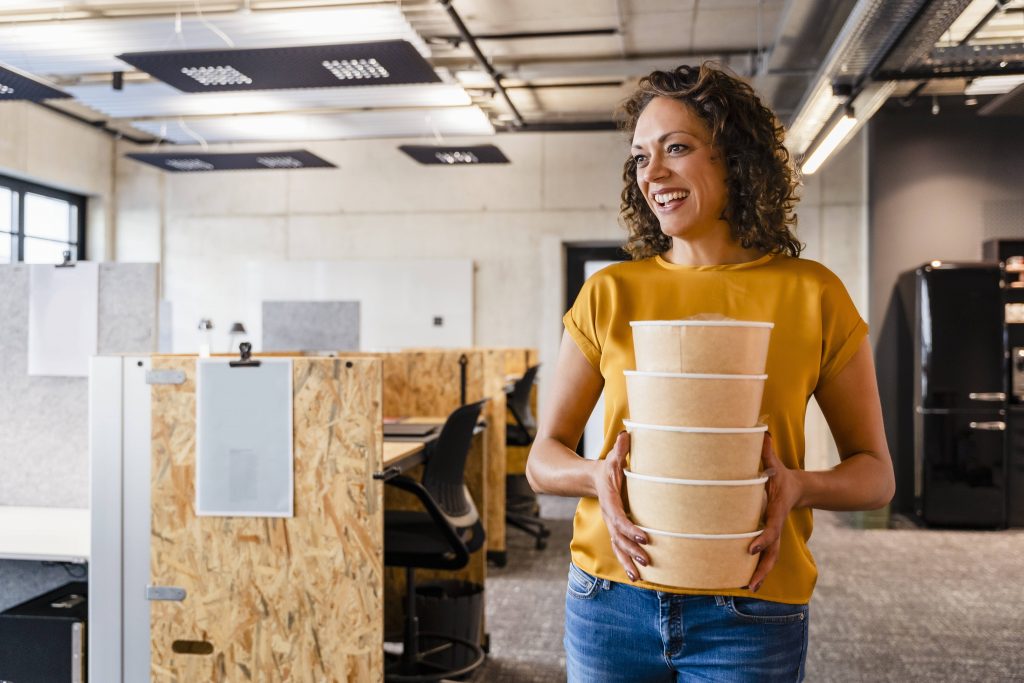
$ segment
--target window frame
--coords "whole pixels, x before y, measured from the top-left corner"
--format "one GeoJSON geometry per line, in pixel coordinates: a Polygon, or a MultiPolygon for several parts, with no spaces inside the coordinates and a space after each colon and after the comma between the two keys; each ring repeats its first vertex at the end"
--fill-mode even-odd
{"type": "MultiPolygon", "coordinates": [[[[13,214],[10,234],[14,237],[17,246],[11,250],[12,264],[24,262],[25,238],[25,195],[29,193],[64,201],[77,208],[77,219],[73,234],[66,243],[76,247],[77,260],[84,260],[86,245],[86,208],[87,198],[84,196],[9,176],[0,175],[0,187],[11,190],[13,214]]],[[[47,241],[58,242],[56,239],[47,241]]]]}

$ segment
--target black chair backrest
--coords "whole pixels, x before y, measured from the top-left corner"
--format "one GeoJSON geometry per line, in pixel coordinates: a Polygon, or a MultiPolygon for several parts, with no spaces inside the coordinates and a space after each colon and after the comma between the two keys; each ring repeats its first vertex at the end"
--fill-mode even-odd
{"type": "Polygon", "coordinates": [[[520,379],[516,381],[507,403],[508,407],[520,428],[526,432],[527,438],[532,439],[536,430],[536,423],[530,407],[530,395],[540,364],[528,368],[520,379]]]}
{"type": "Polygon", "coordinates": [[[454,527],[465,527],[472,525],[478,515],[464,483],[465,466],[473,434],[485,400],[462,406],[451,413],[442,428],[440,436],[433,444],[425,465],[422,484],[454,527]]]}

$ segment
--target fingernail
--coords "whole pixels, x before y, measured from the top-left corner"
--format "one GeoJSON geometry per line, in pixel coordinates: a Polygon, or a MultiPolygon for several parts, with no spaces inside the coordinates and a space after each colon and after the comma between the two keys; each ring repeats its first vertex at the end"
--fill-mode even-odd
{"type": "Polygon", "coordinates": [[[755,546],[751,548],[750,553],[753,554],[757,554],[762,550],[761,546],[755,546]]]}
{"type": "Polygon", "coordinates": [[[644,560],[641,556],[637,555],[638,556],[634,556],[635,561],[642,566],[646,566],[647,564],[646,560],[644,560]]]}
{"type": "Polygon", "coordinates": [[[763,471],[762,475],[769,477],[773,476],[777,473],[776,472],[775,468],[768,468],[763,471]]]}
{"type": "Polygon", "coordinates": [[[761,586],[761,582],[758,582],[758,583],[754,585],[749,589],[753,592],[757,592],[761,586]]]}
{"type": "Polygon", "coordinates": [[[643,537],[639,535],[635,535],[634,540],[639,544],[643,545],[647,543],[647,540],[643,537]]]}
{"type": "Polygon", "coordinates": [[[628,577],[631,581],[635,581],[636,579],[635,575],[631,572],[628,571],[626,572],[628,577]]]}

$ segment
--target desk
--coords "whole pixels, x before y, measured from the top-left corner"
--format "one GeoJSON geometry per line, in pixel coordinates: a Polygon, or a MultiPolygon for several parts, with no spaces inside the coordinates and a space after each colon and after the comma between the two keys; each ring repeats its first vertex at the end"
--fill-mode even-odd
{"type": "Polygon", "coordinates": [[[403,471],[423,462],[426,443],[422,441],[392,440],[385,438],[383,444],[383,468],[396,467],[403,471]]]}
{"type": "Polygon", "coordinates": [[[0,558],[18,560],[84,563],[89,560],[90,540],[90,509],[72,508],[49,508],[0,506],[0,558]]]}

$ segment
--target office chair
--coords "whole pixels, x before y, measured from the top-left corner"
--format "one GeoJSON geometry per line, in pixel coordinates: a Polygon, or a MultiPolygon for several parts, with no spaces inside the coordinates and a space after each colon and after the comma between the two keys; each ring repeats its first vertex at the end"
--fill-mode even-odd
{"type": "MultiPolygon", "coordinates": [[[[536,495],[530,486],[524,474],[517,473],[506,475],[506,524],[520,529],[535,539],[535,547],[542,551],[546,546],[550,532],[539,518],[539,506],[536,495]]],[[[536,431],[536,424],[530,408],[530,395],[540,365],[534,365],[526,370],[523,376],[517,381],[508,397],[507,406],[513,417],[515,423],[507,425],[506,436],[506,444],[510,446],[526,447],[532,444],[536,431]]]]}
{"type": "Polygon", "coordinates": [[[385,666],[385,681],[396,683],[410,681],[436,681],[465,674],[479,667],[485,658],[480,643],[442,634],[420,633],[416,611],[414,568],[457,569],[467,566],[471,554],[484,544],[484,531],[480,517],[464,481],[464,471],[473,433],[484,401],[458,407],[447,419],[437,440],[430,447],[421,483],[401,474],[385,482],[417,497],[426,511],[385,510],[384,565],[406,567],[406,598],[402,655],[388,656],[385,666]],[[428,658],[462,647],[467,663],[456,668],[448,668],[433,662],[428,658]]]}

